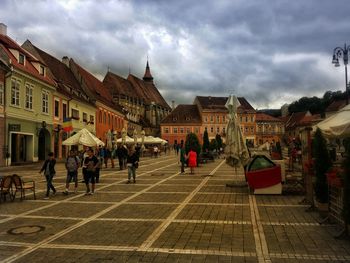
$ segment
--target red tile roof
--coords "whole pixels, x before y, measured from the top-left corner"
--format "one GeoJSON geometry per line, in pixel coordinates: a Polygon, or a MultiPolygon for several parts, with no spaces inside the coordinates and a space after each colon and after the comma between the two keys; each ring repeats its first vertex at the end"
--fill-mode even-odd
{"type": "MultiPolygon", "coordinates": [[[[225,105],[228,99],[228,97],[222,97],[202,96],[196,96],[196,99],[199,103],[202,109],[205,110],[223,111],[227,111],[227,109],[225,105]]],[[[254,112],[255,112],[254,108],[250,105],[248,101],[243,97],[238,97],[238,99],[241,105],[238,109],[239,111],[254,112]]]]}
{"type": "Polygon", "coordinates": [[[86,103],[93,104],[91,100],[87,96],[83,96],[85,93],[81,87],[79,82],[77,81],[69,67],[65,64],[59,60],[49,54],[34,46],[31,42],[27,40],[23,45],[24,48],[30,52],[36,55],[42,62],[46,64],[49,70],[47,73],[52,76],[53,79],[57,82],[58,86],[57,91],[67,96],[69,96],[86,103]],[[81,94],[80,96],[76,94],[81,94]]]}
{"type": "Polygon", "coordinates": [[[345,106],[346,106],[346,100],[335,100],[337,101],[333,101],[326,109],[326,112],[335,112],[339,110],[345,106]]]}
{"type": "Polygon", "coordinates": [[[39,62],[37,58],[36,58],[31,54],[14,41],[12,39],[5,35],[0,34],[0,42],[2,45],[2,47],[11,61],[12,66],[17,69],[22,71],[44,82],[53,86],[56,86],[56,84],[53,79],[52,79],[48,76],[44,76],[39,74],[38,70],[35,68],[31,62],[39,62]],[[25,65],[20,64],[15,56],[11,53],[9,49],[13,49],[25,55],[27,61],[23,64],[25,65]]]}
{"type": "Polygon", "coordinates": [[[180,104],[167,116],[162,120],[161,124],[201,124],[202,122],[199,111],[197,105],[190,105],[180,104]]]}
{"type": "Polygon", "coordinates": [[[125,79],[111,72],[108,72],[105,77],[103,81],[104,85],[114,94],[126,95],[127,96],[142,99],[144,103],[150,105],[152,101],[156,104],[161,106],[168,110],[172,110],[171,109],[160,93],[156,87],[153,82],[146,81],[142,80],[131,74],[125,79]]]}
{"type": "Polygon", "coordinates": [[[271,122],[282,122],[282,120],[278,118],[272,116],[265,113],[259,112],[257,112],[256,115],[256,122],[266,122],[264,121],[271,122]]]}
{"type": "Polygon", "coordinates": [[[103,104],[121,112],[122,110],[120,106],[116,105],[113,101],[112,95],[108,89],[103,85],[103,83],[90,73],[78,64],[72,59],[70,59],[70,66],[73,70],[73,73],[76,70],[78,74],[77,79],[81,79],[86,86],[89,90],[87,93],[91,93],[92,96],[97,100],[102,102],[103,104]]]}

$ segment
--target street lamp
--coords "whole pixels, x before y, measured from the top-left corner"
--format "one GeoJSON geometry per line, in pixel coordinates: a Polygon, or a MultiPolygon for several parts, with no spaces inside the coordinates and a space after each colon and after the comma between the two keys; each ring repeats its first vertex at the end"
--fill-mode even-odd
{"type": "Polygon", "coordinates": [[[348,52],[350,52],[350,46],[347,46],[345,42],[344,47],[345,48],[337,47],[334,49],[332,62],[336,68],[340,66],[339,59],[339,58],[343,58],[343,62],[345,67],[345,88],[346,100],[346,104],[349,104],[348,94],[349,84],[347,78],[347,72],[348,56],[348,52]]]}

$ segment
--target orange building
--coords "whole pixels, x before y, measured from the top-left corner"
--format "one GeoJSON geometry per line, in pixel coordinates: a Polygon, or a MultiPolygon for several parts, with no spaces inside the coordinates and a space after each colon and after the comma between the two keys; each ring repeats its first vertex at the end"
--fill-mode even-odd
{"type": "Polygon", "coordinates": [[[198,137],[201,142],[203,136],[202,123],[200,115],[198,109],[196,105],[178,105],[169,115],[162,120],[161,126],[161,130],[162,138],[167,141],[172,145],[178,143],[185,142],[188,133],[195,133],[198,137]]]}
{"type": "Polygon", "coordinates": [[[257,145],[261,145],[267,142],[271,143],[272,141],[277,142],[281,142],[283,134],[284,134],[284,123],[282,119],[276,118],[267,114],[260,112],[256,114],[256,139],[257,145]]]}
{"type": "MultiPolygon", "coordinates": [[[[79,65],[72,59],[70,59],[70,67],[77,80],[79,81],[86,94],[90,97],[95,98],[96,112],[96,122],[95,126],[96,130],[96,136],[102,140],[103,142],[107,143],[107,134],[109,131],[115,134],[121,134],[121,130],[125,127],[127,122],[124,117],[121,106],[118,105],[113,102],[112,96],[109,91],[106,87],[104,87],[103,83],[94,76],[79,65]]],[[[94,120],[88,120],[88,115],[82,120],[85,122],[90,122],[94,120]]]]}
{"type": "MultiPolygon", "coordinates": [[[[198,135],[200,142],[202,143],[204,130],[207,129],[209,138],[209,140],[214,139],[218,133],[225,143],[226,129],[228,121],[228,111],[225,105],[227,101],[228,97],[197,96],[192,105],[179,105],[161,122],[161,135],[163,139],[168,140],[171,145],[176,141],[180,142],[186,138],[186,133],[193,132],[198,135]]],[[[241,127],[246,140],[250,140],[254,145],[255,141],[255,115],[256,113],[253,107],[249,104],[245,98],[239,97],[238,99],[241,105],[238,109],[238,116],[241,121],[241,127]]]]}

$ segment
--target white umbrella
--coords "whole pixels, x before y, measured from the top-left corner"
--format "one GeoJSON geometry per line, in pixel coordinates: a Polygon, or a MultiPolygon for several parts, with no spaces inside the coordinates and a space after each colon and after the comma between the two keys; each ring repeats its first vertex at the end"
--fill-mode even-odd
{"type": "Polygon", "coordinates": [[[117,139],[117,143],[122,143],[123,145],[128,144],[132,144],[134,143],[134,139],[126,135],[124,138],[121,138],[117,139]]]}
{"type": "Polygon", "coordinates": [[[84,128],[78,132],[61,143],[64,145],[78,145],[78,144],[87,146],[91,147],[100,146],[104,146],[105,144],[89,131],[85,128],[84,128]]]}
{"type": "Polygon", "coordinates": [[[245,165],[249,159],[249,153],[246,145],[244,141],[243,135],[237,117],[237,109],[240,105],[238,99],[234,96],[230,95],[225,105],[229,112],[229,121],[227,126],[226,143],[225,152],[228,163],[233,165],[236,167],[241,165],[245,165]]]}
{"type": "Polygon", "coordinates": [[[333,115],[326,119],[315,125],[316,128],[320,128],[321,130],[326,136],[331,137],[337,137],[342,138],[350,136],[350,105],[347,105],[339,111],[333,115]]]}

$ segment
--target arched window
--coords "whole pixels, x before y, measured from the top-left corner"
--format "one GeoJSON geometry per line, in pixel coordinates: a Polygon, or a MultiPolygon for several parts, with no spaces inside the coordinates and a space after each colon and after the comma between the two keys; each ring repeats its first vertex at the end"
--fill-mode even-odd
{"type": "Polygon", "coordinates": [[[103,112],[99,111],[99,123],[102,123],[102,113],[103,112]]]}
{"type": "Polygon", "coordinates": [[[109,126],[111,121],[110,114],[108,114],[108,115],[108,124],[109,126]]]}
{"type": "Polygon", "coordinates": [[[104,112],[104,114],[103,123],[106,124],[106,112],[104,112]]]}

